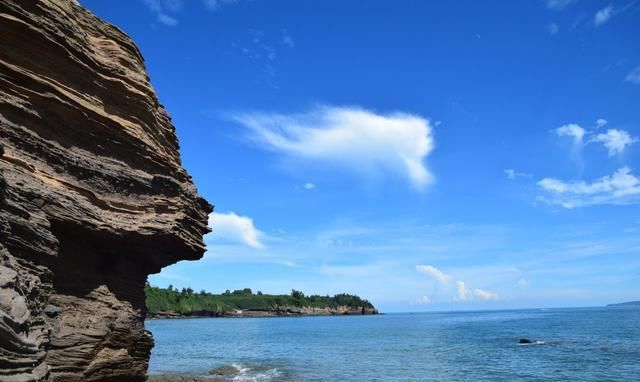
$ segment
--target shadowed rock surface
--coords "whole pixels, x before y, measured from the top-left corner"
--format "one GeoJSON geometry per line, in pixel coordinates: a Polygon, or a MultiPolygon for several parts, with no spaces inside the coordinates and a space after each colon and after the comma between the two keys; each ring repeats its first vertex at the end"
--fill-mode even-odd
{"type": "Polygon", "coordinates": [[[152,338],[144,328],[144,286],[147,275],[179,260],[200,258],[205,250],[202,240],[211,206],[197,194],[191,178],[181,166],[174,126],[155,94],[145,70],[143,59],[134,43],[119,29],[102,21],[72,0],[1,0],[0,13],[0,381],[145,381],[152,338]]]}

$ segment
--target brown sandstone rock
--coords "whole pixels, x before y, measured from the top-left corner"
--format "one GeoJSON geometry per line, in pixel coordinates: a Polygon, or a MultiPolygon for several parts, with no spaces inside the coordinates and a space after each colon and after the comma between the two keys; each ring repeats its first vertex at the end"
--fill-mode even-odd
{"type": "Polygon", "coordinates": [[[119,29],[102,21],[72,0],[1,0],[0,11],[0,381],[145,381],[152,338],[144,328],[144,286],[147,275],[181,259],[199,259],[205,250],[202,240],[211,206],[197,194],[191,178],[181,166],[175,130],[149,82],[142,57],[134,43],[119,29]]]}

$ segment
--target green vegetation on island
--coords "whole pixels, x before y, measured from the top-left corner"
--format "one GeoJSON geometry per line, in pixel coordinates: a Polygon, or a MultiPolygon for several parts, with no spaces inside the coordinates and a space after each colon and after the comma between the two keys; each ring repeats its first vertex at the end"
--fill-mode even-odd
{"type": "MultiPolygon", "coordinates": [[[[375,307],[368,301],[354,295],[346,294],[339,294],[332,296],[325,296],[315,295],[305,296],[303,292],[294,290],[288,295],[271,295],[260,292],[255,293],[249,288],[225,292],[221,294],[215,294],[205,291],[195,292],[192,288],[174,289],[171,285],[167,288],[162,288],[151,286],[147,284],[145,288],[146,302],[147,309],[150,316],[178,315],[183,316],[209,316],[242,315],[238,312],[262,312],[266,315],[309,314],[377,314],[375,307]]],[[[259,315],[248,313],[244,315],[259,315]]]]}

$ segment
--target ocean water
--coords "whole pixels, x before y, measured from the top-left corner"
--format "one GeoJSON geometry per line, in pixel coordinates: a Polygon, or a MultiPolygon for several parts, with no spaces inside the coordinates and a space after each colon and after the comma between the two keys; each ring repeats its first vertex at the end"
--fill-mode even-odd
{"type": "Polygon", "coordinates": [[[148,320],[146,326],[153,333],[156,343],[150,360],[150,373],[206,375],[214,368],[222,380],[237,381],[535,381],[640,381],[640,307],[598,308],[397,314],[387,314],[376,316],[299,317],[285,318],[212,318],[169,320],[148,320]],[[520,337],[540,341],[531,345],[518,345],[520,337]]]}

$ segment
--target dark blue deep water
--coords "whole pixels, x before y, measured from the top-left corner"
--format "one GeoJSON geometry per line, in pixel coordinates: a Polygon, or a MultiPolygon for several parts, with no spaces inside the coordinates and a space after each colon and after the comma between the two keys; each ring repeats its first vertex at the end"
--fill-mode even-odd
{"type": "Polygon", "coordinates": [[[204,375],[213,368],[226,366],[223,379],[239,381],[555,381],[640,381],[640,307],[628,307],[439,313],[391,314],[368,316],[281,318],[226,318],[147,321],[146,326],[153,333],[156,344],[151,354],[150,373],[178,373],[204,375]],[[517,340],[524,337],[545,342],[533,345],[518,345],[517,340]]]}

